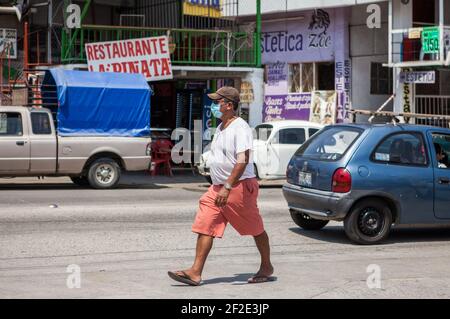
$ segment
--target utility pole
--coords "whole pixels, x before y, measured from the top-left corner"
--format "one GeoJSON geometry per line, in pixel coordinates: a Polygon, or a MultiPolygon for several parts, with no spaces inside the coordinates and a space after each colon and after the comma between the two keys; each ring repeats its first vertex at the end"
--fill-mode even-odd
{"type": "Polygon", "coordinates": [[[53,2],[52,0],[48,0],[48,21],[47,40],[47,63],[51,64],[52,62],[52,37],[53,17],[53,2]]]}
{"type": "Polygon", "coordinates": [[[256,0],[256,49],[256,65],[258,68],[261,67],[261,0],[256,0]]]}

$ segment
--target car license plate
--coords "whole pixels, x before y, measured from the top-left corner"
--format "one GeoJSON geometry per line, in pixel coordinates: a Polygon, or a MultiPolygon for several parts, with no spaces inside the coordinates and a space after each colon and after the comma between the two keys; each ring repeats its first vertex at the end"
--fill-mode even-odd
{"type": "Polygon", "coordinates": [[[305,186],[309,187],[312,186],[312,177],[311,173],[299,172],[299,184],[305,186]]]}

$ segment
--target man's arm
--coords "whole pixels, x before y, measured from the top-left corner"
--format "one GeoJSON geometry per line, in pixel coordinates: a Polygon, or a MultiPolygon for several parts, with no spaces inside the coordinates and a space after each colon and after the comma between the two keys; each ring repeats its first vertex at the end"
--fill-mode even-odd
{"type": "MultiPolygon", "coordinates": [[[[233,186],[237,183],[244,172],[249,162],[250,150],[246,150],[245,152],[239,153],[237,155],[237,162],[232,171],[229,177],[226,182],[233,186]]],[[[215,202],[218,207],[225,206],[229,195],[230,191],[222,187],[217,196],[215,202]]]]}

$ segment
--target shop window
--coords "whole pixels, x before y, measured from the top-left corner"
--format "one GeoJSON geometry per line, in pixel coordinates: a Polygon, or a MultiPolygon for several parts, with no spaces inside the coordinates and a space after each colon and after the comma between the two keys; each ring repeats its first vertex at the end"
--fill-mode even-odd
{"type": "Polygon", "coordinates": [[[289,64],[289,93],[299,93],[310,92],[318,90],[334,90],[335,86],[335,64],[331,62],[326,62],[324,63],[311,63],[289,64]]]}
{"type": "Polygon", "coordinates": [[[413,0],[413,23],[414,27],[426,26],[435,25],[435,2],[433,1],[413,0]]]}
{"type": "Polygon", "coordinates": [[[318,90],[321,91],[331,91],[335,90],[335,63],[330,63],[326,62],[324,63],[318,63],[317,65],[319,77],[318,78],[318,90]]]}
{"type": "Polygon", "coordinates": [[[295,93],[302,92],[300,77],[301,73],[301,65],[299,64],[289,64],[289,93],[295,93]]]}
{"type": "Polygon", "coordinates": [[[371,65],[371,69],[370,73],[371,79],[370,94],[375,95],[390,95],[393,91],[393,86],[392,73],[390,68],[382,66],[382,63],[372,62],[371,65]]]}
{"type": "Polygon", "coordinates": [[[301,88],[302,88],[301,92],[310,92],[315,90],[316,86],[316,78],[315,65],[312,63],[303,63],[305,64],[301,64],[301,88]]]}

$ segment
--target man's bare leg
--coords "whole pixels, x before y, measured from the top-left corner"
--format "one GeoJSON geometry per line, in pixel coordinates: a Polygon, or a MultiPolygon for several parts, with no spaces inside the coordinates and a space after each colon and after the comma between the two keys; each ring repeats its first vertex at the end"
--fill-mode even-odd
{"type": "Polygon", "coordinates": [[[214,237],[209,236],[201,234],[198,235],[196,250],[196,255],[193,266],[186,270],[174,272],[180,276],[183,272],[190,277],[193,281],[200,282],[201,280],[201,275],[208,255],[212,247],[214,237]]]}
{"type": "Polygon", "coordinates": [[[270,250],[269,239],[267,233],[264,231],[261,235],[255,236],[254,237],[255,242],[261,256],[261,263],[259,271],[256,273],[254,277],[268,277],[272,275],[274,271],[273,265],[271,264],[270,257],[270,250]]]}

